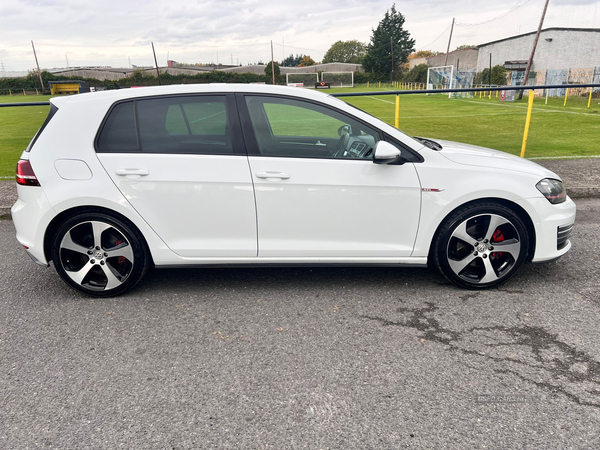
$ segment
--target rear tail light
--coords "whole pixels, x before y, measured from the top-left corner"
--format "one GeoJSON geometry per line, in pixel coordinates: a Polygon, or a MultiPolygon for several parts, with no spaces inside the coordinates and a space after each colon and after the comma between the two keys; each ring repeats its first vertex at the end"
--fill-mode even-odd
{"type": "Polygon", "coordinates": [[[17,164],[16,173],[16,183],[25,186],[41,186],[28,160],[19,160],[17,164]]]}

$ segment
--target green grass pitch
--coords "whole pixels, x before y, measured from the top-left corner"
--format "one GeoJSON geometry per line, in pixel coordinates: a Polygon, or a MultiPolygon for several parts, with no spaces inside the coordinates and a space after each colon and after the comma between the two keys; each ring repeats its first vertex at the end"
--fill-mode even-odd
{"type": "MultiPolygon", "coordinates": [[[[451,99],[441,94],[428,96],[420,94],[400,96],[400,129],[410,135],[445,139],[493,148],[515,154],[520,153],[527,108],[527,98],[513,102],[500,102],[493,93],[492,99],[485,97],[451,99]]],[[[526,157],[564,157],[600,155],[600,106],[597,99],[593,99],[591,108],[587,109],[587,97],[569,97],[566,108],[562,98],[550,98],[546,106],[544,98],[539,97],[535,99],[526,157]]],[[[48,112],[48,107],[30,107],[0,108],[0,179],[12,179],[19,156],[43,122],[48,112]]],[[[372,96],[343,98],[348,102],[393,125],[395,95],[372,96]]],[[[0,103],[47,101],[51,96],[0,96],[0,103]]],[[[371,92],[382,91],[378,88],[354,87],[356,88],[332,89],[327,93],[342,92],[371,92]]]]}

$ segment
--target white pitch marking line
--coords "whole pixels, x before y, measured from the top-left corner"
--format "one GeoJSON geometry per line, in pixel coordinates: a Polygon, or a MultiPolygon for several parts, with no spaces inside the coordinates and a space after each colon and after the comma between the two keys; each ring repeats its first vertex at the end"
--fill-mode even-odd
{"type": "Polygon", "coordinates": [[[395,105],[395,103],[390,101],[385,100],[375,97],[371,96],[367,97],[369,98],[380,101],[394,105],[395,105]]]}
{"type": "MultiPolygon", "coordinates": [[[[586,113],[571,111],[554,110],[539,108],[533,108],[534,111],[538,112],[553,113],[557,113],[570,114],[591,116],[600,117],[600,115],[596,115],[588,113],[586,113]]],[[[491,106],[506,107],[510,107],[523,109],[527,109],[529,107],[525,106],[507,104],[487,103],[472,100],[456,99],[465,102],[474,103],[482,105],[491,106]]]]}
{"type": "Polygon", "coordinates": [[[589,155],[585,156],[565,156],[543,157],[534,157],[528,158],[526,159],[535,160],[553,160],[574,159],[583,159],[600,158],[600,155],[589,155]]]}

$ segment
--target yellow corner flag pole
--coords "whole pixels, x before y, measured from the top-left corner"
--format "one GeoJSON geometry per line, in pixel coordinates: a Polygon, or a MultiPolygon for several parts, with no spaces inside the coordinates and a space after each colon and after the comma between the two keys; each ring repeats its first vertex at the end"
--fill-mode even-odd
{"type": "Polygon", "coordinates": [[[398,95],[396,95],[395,108],[395,128],[399,129],[399,123],[400,105],[400,96],[398,95]]]}
{"type": "Polygon", "coordinates": [[[569,88],[566,88],[564,103],[563,107],[564,106],[566,106],[568,97],[569,95],[569,88]]]}
{"type": "Polygon", "coordinates": [[[594,88],[590,88],[590,92],[589,97],[587,108],[590,108],[592,99],[593,89],[594,88]]]}
{"type": "Polygon", "coordinates": [[[523,159],[525,156],[526,148],[531,118],[533,106],[534,96],[534,90],[530,90],[529,93],[528,107],[526,120],[525,127],[522,144],[521,153],[520,155],[523,159]]]}

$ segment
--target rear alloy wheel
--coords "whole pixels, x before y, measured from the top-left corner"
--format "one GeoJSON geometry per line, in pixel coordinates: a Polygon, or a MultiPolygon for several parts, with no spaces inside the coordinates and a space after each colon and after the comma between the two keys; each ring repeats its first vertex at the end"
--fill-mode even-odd
{"type": "Polygon", "coordinates": [[[148,268],[148,258],[146,248],[139,233],[117,218],[103,213],[77,215],[69,219],[60,228],[55,236],[53,244],[53,259],[56,270],[65,281],[76,289],[89,295],[103,297],[118,295],[132,288],[141,280],[148,268]]]}
{"type": "Polygon", "coordinates": [[[481,289],[499,286],[513,276],[526,259],[529,245],[529,239],[526,227],[520,217],[507,207],[494,203],[481,203],[468,206],[453,213],[442,225],[435,244],[435,264],[447,279],[460,286],[471,289],[481,289]]]}

